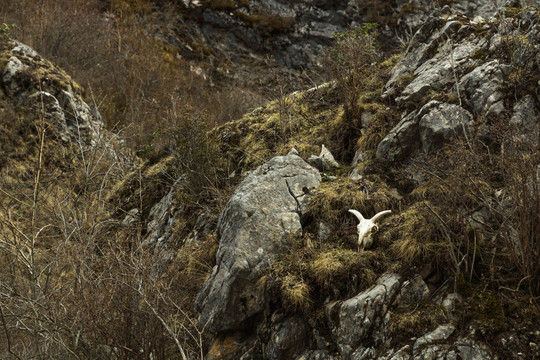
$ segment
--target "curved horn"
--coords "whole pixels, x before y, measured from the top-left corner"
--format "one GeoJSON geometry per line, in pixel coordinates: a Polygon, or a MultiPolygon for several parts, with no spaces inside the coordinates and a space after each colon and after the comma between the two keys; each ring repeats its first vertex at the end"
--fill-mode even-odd
{"type": "Polygon", "coordinates": [[[352,209],[349,209],[349,213],[350,212],[355,215],[358,219],[360,221],[361,221],[365,220],[361,213],[356,210],[352,209]]]}
{"type": "Polygon", "coordinates": [[[383,216],[391,213],[391,210],[386,210],[378,213],[370,219],[374,224],[379,218],[383,216]]]}

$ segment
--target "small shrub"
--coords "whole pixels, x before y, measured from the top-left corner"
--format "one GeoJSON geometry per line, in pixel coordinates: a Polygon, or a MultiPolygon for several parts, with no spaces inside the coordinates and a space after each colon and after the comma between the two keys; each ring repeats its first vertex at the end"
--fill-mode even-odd
{"type": "Polygon", "coordinates": [[[344,33],[338,33],[334,35],[335,42],[332,50],[328,53],[326,61],[328,63],[331,74],[337,81],[342,95],[346,119],[351,119],[360,116],[357,102],[361,94],[365,89],[365,82],[372,74],[376,69],[375,63],[380,57],[377,40],[378,34],[376,30],[378,24],[370,23],[366,23],[357,29],[344,33]]]}
{"type": "Polygon", "coordinates": [[[7,39],[11,38],[11,32],[16,26],[15,24],[11,24],[1,23],[0,26],[0,35],[4,40],[7,39]]]}

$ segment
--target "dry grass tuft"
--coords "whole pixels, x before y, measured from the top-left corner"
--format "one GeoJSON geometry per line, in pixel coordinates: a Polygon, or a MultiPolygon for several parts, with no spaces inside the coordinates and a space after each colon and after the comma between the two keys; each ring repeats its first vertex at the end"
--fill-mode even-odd
{"type": "Polygon", "coordinates": [[[299,277],[292,274],[288,274],[282,279],[281,284],[281,288],[282,298],[284,301],[286,306],[288,306],[298,310],[307,311],[312,301],[310,298],[310,288],[308,284],[299,277]]]}

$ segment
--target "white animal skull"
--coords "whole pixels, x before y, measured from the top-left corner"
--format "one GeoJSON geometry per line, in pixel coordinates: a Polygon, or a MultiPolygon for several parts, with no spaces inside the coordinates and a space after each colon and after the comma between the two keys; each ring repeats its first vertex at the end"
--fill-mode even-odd
{"type": "Polygon", "coordinates": [[[376,223],[378,219],[387,214],[391,214],[391,210],[387,210],[379,212],[375,216],[370,219],[365,219],[360,212],[353,209],[348,210],[357,217],[359,221],[357,228],[358,234],[359,235],[358,242],[358,251],[363,250],[372,246],[373,242],[372,235],[378,231],[378,227],[376,223]]]}

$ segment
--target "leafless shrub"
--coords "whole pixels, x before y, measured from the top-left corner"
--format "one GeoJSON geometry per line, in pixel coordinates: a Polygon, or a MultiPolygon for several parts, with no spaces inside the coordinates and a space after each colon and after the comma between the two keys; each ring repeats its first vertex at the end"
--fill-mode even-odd
{"type": "Polygon", "coordinates": [[[361,94],[366,88],[366,79],[370,77],[370,72],[375,70],[374,63],[379,59],[380,55],[377,43],[377,38],[378,34],[376,30],[377,24],[367,23],[357,29],[344,33],[339,33],[335,35],[335,43],[328,55],[326,61],[330,70],[332,77],[336,79],[341,90],[345,111],[346,118],[351,119],[359,116],[358,111],[358,102],[361,94]]]}
{"type": "MultiPolygon", "coordinates": [[[[76,144],[64,152],[77,154],[66,163],[61,157],[63,145],[56,141],[42,114],[37,114],[30,122],[34,124],[32,157],[16,167],[26,167],[20,172],[31,176],[5,177],[0,198],[0,351],[0,357],[21,359],[36,358],[89,359],[122,358],[161,359],[178,357],[184,359],[199,358],[206,339],[202,328],[197,327],[191,305],[201,278],[190,273],[190,258],[213,243],[211,239],[200,251],[196,245],[179,253],[185,256],[167,261],[172,256],[143,245],[143,225],[139,218],[126,227],[112,216],[114,210],[106,198],[112,184],[133,168],[131,160],[115,150],[120,148],[111,135],[92,148],[76,144]],[[59,162],[69,170],[69,176],[57,176],[59,162]]],[[[11,172],[10,163],[2,168],[3,174],[11,172]]]]}
{"type": "Polygon", "coordinates": [[[459,141],[439,153],[437,160],[420,166],[432,179],[414,192],[430,202],[426,205],[438,222],[441,233],[449,245],[449,258],[457,277],[461,273],[468,279],[479,278],[507,288],[511,284],[518,288],[523,284],[527,284],[532,294],[537,294],[540,289],[540,264],[537,260],[540,252],[540,193],[538,185],[538,165],[540,161],[540,153],[538,147],[515,136],[516,129],[508,124],[508,119],[502,119],[492,125],[491,130],[492,143],[488,146],[475,137],[463,142],[459,141]]]}

